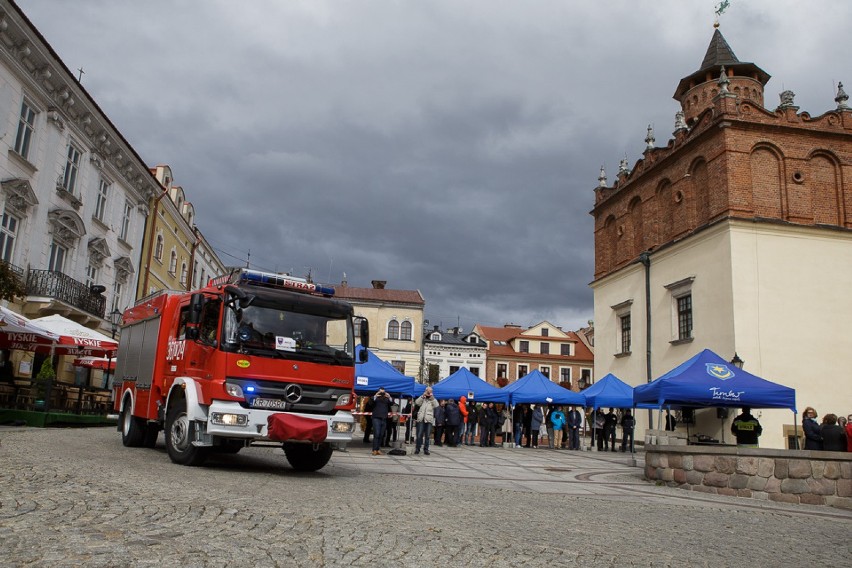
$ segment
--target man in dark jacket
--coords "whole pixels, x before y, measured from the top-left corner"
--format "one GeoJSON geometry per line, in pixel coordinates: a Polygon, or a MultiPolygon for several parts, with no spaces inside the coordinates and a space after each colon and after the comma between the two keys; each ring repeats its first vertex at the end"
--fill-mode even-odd
{"type": "Polygon", "coordinates": [[[524,410],[524,405],[518,404],[513,407],[512,417],[514,440],[514,447],[516,448],[521,447],[521,438],[523,430],[524,410]]]}
{"type": "Polygon", "coordinates": [[[634,436],[635,420],[630,409],[625,409],[621,419],[622,434],[621,452],[625,452],[628,451],[632,453],[634,452],[634,436]]]}
{"type": "Polygon", "coordinates": [[[455,400],[449,399],[445,408],[445,432],[447,443],[450,447],[456,447],[458,443],[458,436],[459,427],[462,423],[461,413],[455,400]]]}
{"type": "Polygon", "coordinates": [[[743,407],[740,415],[735,418],[731,426],[731,431],[736,438],[738,446],[747,447],[758,447],[758,439],[762,432],[762,427],[756,418],[750,414],[750,407],[743,407]]]}
{"type": "Polygon", "coordinates": [[[579,410],[577,410],[576,406],[572,406],[570,411],[568,413],[566,423],[569,430],[569,434],[570,438],[568,446],[570,450],[580,450],[579,431],[582,424],[582,416],[579,410]]]}
{"type": "Polygon", "coordinates": [[[616,451],[616,431],[618,422],[618,418],[613,408],[610,408],[608,413],[605,415],[604,430],[604,443],[605,451],[616,451]]]}
{"type": "Polygon", "coordinates": [[[389,394],[381,387],[374,398],[374,403],[372,412],[373,434],[373,448],[372,455],[378,455],[382,454],[380,449],[385,437],[385,431],[390,411],[392,400],[389,394]]]}
{"type": "Polygon", "coordinates": [[[445,427],[445,414],[446,400],[439,400],[439,406],[434,410],[435,420],[434,441],[434,445],[439,447],[443,445],[443,439],[445,427]]]}

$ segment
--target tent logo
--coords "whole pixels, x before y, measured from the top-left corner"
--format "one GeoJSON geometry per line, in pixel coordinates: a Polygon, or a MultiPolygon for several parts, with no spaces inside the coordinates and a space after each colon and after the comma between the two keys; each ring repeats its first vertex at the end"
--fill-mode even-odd
{"type": "Polygon", "coordinates": [[[736,375],[725,365],[714,363],[707,363],[706,365],[707,373],[713,377],[721,380],[725,380],[733,378],[736,375]]]}

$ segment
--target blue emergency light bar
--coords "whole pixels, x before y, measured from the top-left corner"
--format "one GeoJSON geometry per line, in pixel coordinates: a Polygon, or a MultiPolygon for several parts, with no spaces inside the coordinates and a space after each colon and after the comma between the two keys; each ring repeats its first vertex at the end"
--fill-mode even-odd
{"type": "Polygon", "coordinates": [[[334,288],[326,287],[309,282],[305,279],[290,276],[247,269],[241,269],[237,276],[239,282],[256,285],[290,289],[305,292],[333,296],[335,292],[334,288]]]}

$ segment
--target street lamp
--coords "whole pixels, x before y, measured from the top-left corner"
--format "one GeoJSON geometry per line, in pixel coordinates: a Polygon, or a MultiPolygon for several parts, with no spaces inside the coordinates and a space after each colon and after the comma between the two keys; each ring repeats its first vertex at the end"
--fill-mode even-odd
{"type": "Polygon", "coordinates": [[[739,369],[742,369],[744,365],[744,361],[740,358],[736,352],[733,358],[730,362],[733,365],[739,369]]]}
{"type": "Polygon", "coordinates": [[[420,377],[420,382],[423,384],[428,384],[428,380],[425,376],[425,343],[426,335],[429,325],[429,319],[424,320],[422,325],[421,344],[421,354],[420,377]]]}
{"type": "MultiPolygon", "coordinates": [[[[111,326],[111,338],[114,340],[123,314],[116,308],[109,314],[109,319],[111,326]]],[[[108,361],[106,371],[104,375],[104,389],[109,388],[110,373],[110,369],[112,362],[112,352],[110,351],[108,355],[108,361]]]]}

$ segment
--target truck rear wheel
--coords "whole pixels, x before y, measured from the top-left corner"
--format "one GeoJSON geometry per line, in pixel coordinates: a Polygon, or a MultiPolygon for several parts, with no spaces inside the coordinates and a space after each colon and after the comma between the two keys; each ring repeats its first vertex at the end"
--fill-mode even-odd
{"type": "Polygon", "coordinates": [[[208,454],[207,448],[192,445],[191,423],[187,414],[185,401],[178,401],[169,408],[166,419],[165,437],[167,452],[171,460],[175,463],[190,466],[199,466],[203,464],[208,454]]]}
{"type": "Polygon", "coordinates": [[[318,445],[316,448],[313,444],[296,443],[283,443],[283,449],[287,459],[291,466],[298,471],[312,472],[320,469],[326,465],[332,456],[333,450],[330,444],[326,443],[318,445]]]}
{"type": "Polygon", "coordinates": [[[122,442],[125,447],[142,447],[145,436],[145,423],[143,419],[133,416],[130,401],[124,405],[121,416],[121,422],[122,442]]]}

